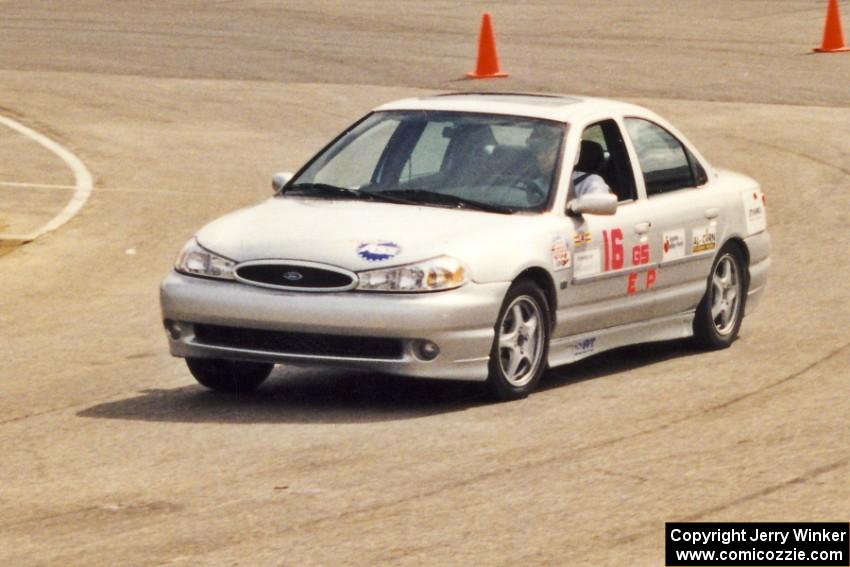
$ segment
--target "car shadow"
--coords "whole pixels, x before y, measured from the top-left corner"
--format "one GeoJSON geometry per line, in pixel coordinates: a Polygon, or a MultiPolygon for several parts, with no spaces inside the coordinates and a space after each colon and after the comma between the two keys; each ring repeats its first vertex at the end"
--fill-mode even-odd
{"type": "MultiPolygon", "coordinates": [[[[210,391],[192,381],[191,385],[170,389],[147,389],[128,399],[99,404],[79,412],[79,417],[168,422],[273,423],[350,423],[404,420],[463,410],[489,401],[478,384],[443,380],[415,380],[374,373],[331,369],[278,367],[264,384],[254,392],[233,394],[210,391]]],[[[192,380],[187,370],[187,380],[192,380]]]]}
{"type": "MultiPolygon", "coordinates": [[[[80,417],[106,419],[193,423],[358,423],[405,420],[455,412],[493,403],[481,383],[411,379],[372,373],[343,370],[280,368],[259,389],[251,393],[227,394],[210,391],[196,384],[170,389],[147,389],[130,398],[99,404],[76,413],[80,417]]],[[[544,395],[548,391],[696,352],[686,341],[676,341],[625,347],[548,371],[536,395],[544,395]]]]}

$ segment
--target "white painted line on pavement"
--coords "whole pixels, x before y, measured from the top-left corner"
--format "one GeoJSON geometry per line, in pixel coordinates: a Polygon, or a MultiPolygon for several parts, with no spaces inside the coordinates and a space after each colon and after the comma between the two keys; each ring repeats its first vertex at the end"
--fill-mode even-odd
{"type": "Polygon", "coordinates": [[[53,153],[63,160],[72,171],[75,178],[74,192],[66,206],[54,217],[40,228],[26,235],[15,235],[15,239],[26,241],[31,241],[46,233],[56,229],[68,221],[82,209],[91,194],[93,187],[93,182],[91,174],[81,160],[70,151],[51,139],[20,123],[4,116],[0,115],[0,123],[34,141],[53,153]]]}
{"type": "Polygon", "coordinates": [[[0,187],[20,188],[49,189],[67,189],[71,190],[76,189],[76,185],[46,184],[2,181],[4,182],[0,182],[0,187]]]}
{"type": "MultiPolygon", "coordinates": [[[[169,194],[193,196],[197,196],[207,194],[202,190],[195,191],[160,189],[126,188],[116,187],[98,187],[98,193],[132,193],[169,194]]],[[[49,190],[57,189],[72,190],[76,189],[76,185],[48,184],[21,182],[0,181],[0,187],[5,187],[15,189],[26,189],[49,190]]]]}

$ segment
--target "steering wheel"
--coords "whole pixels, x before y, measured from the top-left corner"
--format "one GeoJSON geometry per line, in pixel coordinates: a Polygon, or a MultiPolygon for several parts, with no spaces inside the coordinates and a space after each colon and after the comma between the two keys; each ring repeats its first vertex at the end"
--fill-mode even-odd
{"type": "Polygon", "coordinates": [[[536,184],[536,183],[521,179],[517,179],[512,186],[514,188],[520,189],[526,192],[527,198],[530,206],[537,206],[543,203],[547,198],[547,192],[536,184]]]}

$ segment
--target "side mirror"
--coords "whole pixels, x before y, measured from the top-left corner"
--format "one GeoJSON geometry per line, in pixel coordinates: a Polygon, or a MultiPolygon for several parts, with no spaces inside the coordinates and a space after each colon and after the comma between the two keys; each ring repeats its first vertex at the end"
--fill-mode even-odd
{"type": "Polygon", "coordinates": [[[617,209],[618,203],[617,195],[612,194],[587,194],[571,201],[568,206],[568,211],[577,214],[614,215],[617,209]]]}
{"type": "Polygon", "coordinates": [[[272,175],[272,186],[275,194],[279,193],[286,183],[288,183],[292,178],[294,174],[291,172],[280,172],[272,175]]]}

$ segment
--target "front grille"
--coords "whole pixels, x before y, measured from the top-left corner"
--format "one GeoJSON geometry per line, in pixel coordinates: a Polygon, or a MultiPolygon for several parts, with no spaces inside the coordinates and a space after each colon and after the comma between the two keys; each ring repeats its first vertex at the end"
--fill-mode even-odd
{"type": "Polygon", "coordinates": [[[203,324],[194,324],[196,340],[200,343],[209,345],[271,352],[273,353],[377,359],[401,359],[403,355],[403,345],[400,339],[300,333],[229,327],[203,324]]]}
{"type": "Polygon", "coordinates": [[[281,262],[277,263],[253,263],[240,265],[236,269],[236,276],[245,282],[284,289],[325,290],[342,290],[351,288],[355,282],[352,274],[323,267],[281,262]]]}

